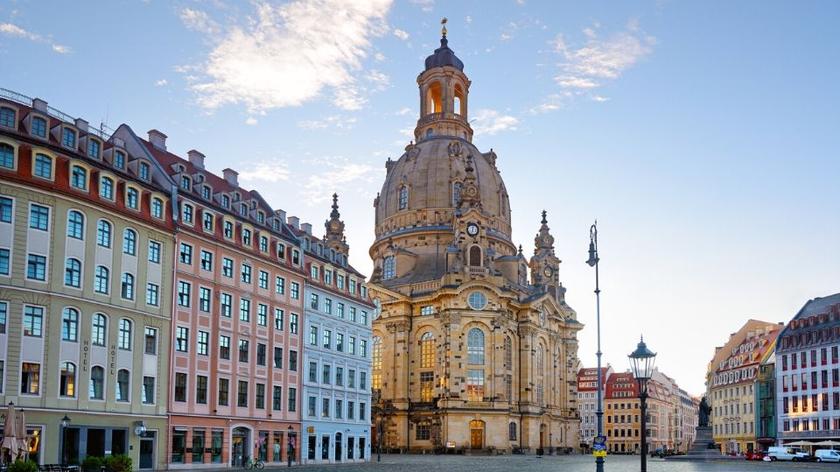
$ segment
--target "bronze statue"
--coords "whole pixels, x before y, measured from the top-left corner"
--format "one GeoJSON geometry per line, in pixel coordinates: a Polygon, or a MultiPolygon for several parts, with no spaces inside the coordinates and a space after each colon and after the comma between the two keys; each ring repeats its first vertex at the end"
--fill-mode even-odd
{"type": "Polygon", "coordinates": [[[708,403],[705,396],[701,400],[699,407],[699,427],[708,427],[709,425],[710,414],[712,410],[711,406],[708,403]]]}

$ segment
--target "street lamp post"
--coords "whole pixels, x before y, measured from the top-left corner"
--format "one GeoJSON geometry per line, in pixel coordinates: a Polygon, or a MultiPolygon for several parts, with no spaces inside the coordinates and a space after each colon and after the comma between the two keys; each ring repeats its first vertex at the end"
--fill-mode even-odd
{"type": "Polygon", "coordinates": [[[66,428],[69,426],[71,419],[65,414],[63,418],[60,420],[61,432],[60,438],[61,450],[61,457],[62,465],[66,465],[67,461],[66,452],[66,428]]]}
{"type": "MultiPolygon", "coordinates": [[[[596,354],[597,360],[597,370],[596,374],[597,392],[596,418],[597,428],[597,437],[603,436],[603,413],[602,390],[603,383],[601,367],[601,360],[602,354],[601,350],[600,327],[600,299],[599,276],[599,261],[597,235],[597,220],[590,228],[590,234],[589,257],[587,264],[595,268],[595,272],[596,316],[597,350],[596,354]]],[[[596,456],[596,472],[604,472],[604,457],[600,454],[596,456]]]]}
{"type": "Polygon", "coordinates": [[[639,392],[641,415],[641,472],[646,472],[647,444],[647,432],[646,428],[647,420],[646,416],[647,384],[651,377],[653,372],[656,354],[648,349],[642,338],[637,346],[636,350],[628,356],[630,361],[632,370],[639,387],[639,392]]]}
{"type": "Polygon", "coordinates": [[[287,435],[288,439],[287,446],[287,468],[292,466],[293,457],[295,453],[294,449],[293,432],[294,434],[293,427],[290,425],[287,430],[287,435]]]}

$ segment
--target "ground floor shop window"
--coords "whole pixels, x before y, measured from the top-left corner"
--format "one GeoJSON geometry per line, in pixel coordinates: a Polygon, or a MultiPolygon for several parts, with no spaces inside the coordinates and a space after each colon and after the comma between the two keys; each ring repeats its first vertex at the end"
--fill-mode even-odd
{"type": "Polygon", "coordinates": [[[211,463],[222,463],[222,449],[223,445],[224,431],[220,430],[213,430],[211,434],[211,463]]]}
{"type": "Polygon", "coordinates": [[[268,431],[259,431],[258,443],[258,447],[259,459],[264,462],[268,460],[269,433],[268,431]]]}
{"type": "Polygon", "coordinates": [[[321,459],[325,461],[329,461],[330,441],[330,437],[326,435],[322,436],[321,453],[321,459]]]}
{"type": "Polygon", "coordinates": [[[276,431],[273,434],[273,451],[272,460],[275,462],[282,462],[282,455],[283,433],[276,431]]]}
{"type": "Polygon", "coordinates": [[[41,447],[42,431],[41,427],[27,427],[27,433],[29,437],[27,454],[29,459],[37,464],[41,464],[41,447]]]}
{"type": "Polygon", "coordinates": [[[186,431],[180,430],[173,430],[171,440],[171,463],[181,464],[185,462],[186,431]]]}
{"type": "Polygon", "coordinates": [[[203,429],[195,429],[192,433],[192,455],[191,459],[192,463],[204,463],[204,457],[205,433],[203,429]]]}

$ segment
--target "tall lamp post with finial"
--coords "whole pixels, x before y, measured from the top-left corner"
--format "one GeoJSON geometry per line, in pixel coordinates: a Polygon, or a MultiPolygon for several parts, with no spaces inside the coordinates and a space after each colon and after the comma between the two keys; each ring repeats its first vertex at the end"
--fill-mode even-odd
{"type": "Polygon", "coordinates": [[[641,419],[641,472],[646,472],[647,444],[647,431],[646,427],[647,423],[646,413],[647,407],[646,403],[647,399],[647,385],[652,375],[654,368],[656,354],[648,349],[642,337],[635,351],[628,356],[630,361],[631,367],[639,388],[640,407],[641,419]]]}
{"type": "MultiPolygon", "coordinates": [[[[595,283],[596,307],[597,363],[596,375],[597,393],[596,415],[597,431],[597,439],[603,443],[603,405],[602,392],[603,384],[601,364],[601,360],[602,354],[601,350],[600,327],[600,299],[599,276],[599,262],[597,232],[597,221],[590,228],[590,240],[588,265],[595,268],[595,283]]],[[[604,457],[605,451],[596,451],[596,472],[604,472],[604,457]]]]}

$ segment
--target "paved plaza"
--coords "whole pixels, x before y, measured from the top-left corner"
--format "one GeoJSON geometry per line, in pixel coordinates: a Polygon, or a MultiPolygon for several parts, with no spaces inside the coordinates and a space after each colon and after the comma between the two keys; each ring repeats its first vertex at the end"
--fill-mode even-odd
{"type": "MultiPolygon", "coordinates": [[[[478,456],[398,455],[383,455],[381,463],[374,462],[363,465],[306,466],[301,468],[310,471],[327,471],[350,472],[362,471],[451,472],[497,472],[508,471],[531,472],[594,472],[594,459],[590,456],[577,455],[567,456],[548,456],[541,458],[534,456],[498,456],[494,457],[478,456]]],[[[840,464],[743,461],[720,461],[701,463],[675,462],[651,457],[648,461],[648,472],[696,472],[778,471],[776,472],[801,471],[840,470],[840,464]]],[[[639,456],[609,456],[605,466],[605,472],[630,472],[639,470],[639,456]]]]}

